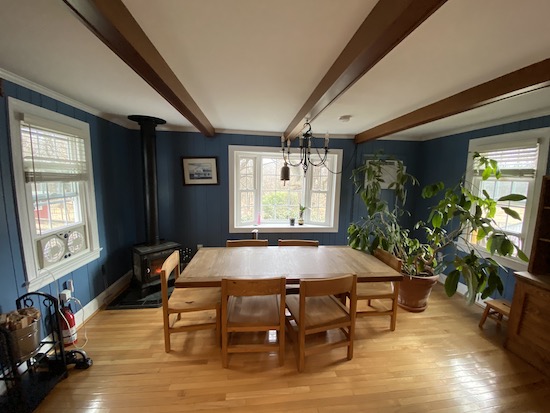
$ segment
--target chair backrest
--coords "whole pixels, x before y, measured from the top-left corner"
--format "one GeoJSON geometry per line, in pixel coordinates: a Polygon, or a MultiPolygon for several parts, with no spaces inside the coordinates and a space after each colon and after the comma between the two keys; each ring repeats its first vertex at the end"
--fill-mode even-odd
{"type": "Polygon", "coordinates": [[[161,270],[160,276],[161,280],[161,294],[163,305],[163,307],[167,306],[168,298],[168,281],[171,274],[175,271],[177,271],[175,277],[177,278],[179,275],[179,271],[180,257],[179,250],[175,250],[168,258],[166,258],[162,265],[161,270]]]}
{"type": "Polygon", "coordinates": [[[285,284],[286,286],[286,281],[284,277],[278,277],[276,278],[253,279],[235,278],[226,278],[222,279],[222,297],[235,296],[255,296],[281,294],[284,295],[286,291],[285,284]]]}
{"type": "Polygon", "coordinates": [[[319,241],[317,240],[309,240],[287,239],[279,239],[278,242],[278,246],[309,246],[318,247],[319,245],[319,241]]]}
{"type": "Polygon", "coordinates": [[[399,272],[401,272],[402,268],[402,260],[398,258],[389,252],[378,248],[374,251],[374,256],[392,268],[399,272]]]}
{"type": "Polygon", "coordinates": [[[300,281],[300,296],[307,297],[345,294],[356,295],[357,274],[350,274],[348,275],[324,279],[308,279],[300,281]]]}
{"type": "Polygon", "coordinates": [[[268,240],[266,239],[245,239],[241,240],[227,240],[226,243],[226,247],[241,247],[250,246],[255,247],[268,246],[268,240]]]}

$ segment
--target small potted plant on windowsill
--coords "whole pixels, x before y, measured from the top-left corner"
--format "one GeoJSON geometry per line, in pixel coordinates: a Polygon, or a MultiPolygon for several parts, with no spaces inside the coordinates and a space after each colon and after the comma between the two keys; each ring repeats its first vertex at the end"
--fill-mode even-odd
{"type": "MultiPolygon", "coordinates": [[[[423,198],[432,198],[443,193],[443,197],[432,209],[426,222],[420,221],[413,227],[424,231],[426,239],[422,242],[410,236],[410,231],[400,225],[399,219],[404,213],[404,185],[408,182],[417,183],[416,179],[398,174],[388,187],[395,189],[395,206],[392,211],[380,198],[380,185],[379,160],[374,160],[354,170],[353,178],[368,212],[368,216],[348,227],[348,243],[355,248],[372,251],[379,246],[391,252],[403,260],[403,271],[406,276],[399,289],[399,305],[410,311],[423,311],[426,307],[430,291],[440,272],[450,267],[445,283],[445,290],[448,296],[455,295],[461,276],[467,287],[466,299],[471,305],[479,294],[485,299],[496,290],[503,294],[503,285],[498,272],[500,265],[490,255],[510,256],[516,255],[524,261],[528,260],[526,256],[498,226],[494,218],[498,209],[497,202],[520,201],[526,199],[523,195],[509,194],[494,200],[485,192],[482,197],[474,195],[466,186],[463,180],[454,187],[446,188],[441,182],[425,187],[422,192],[423,198]],[[417,287],[422,283],[426,292],[410,291],[417,287]],[[477,243],[486,240],[486,254],[477,243]]],[[[484,180],[493,177],[499,180],[500,174],[497,162],[475,153],[474,158],[484,180]]],[[[499,207],[502,212],[515,219],[519,219],[517,212],[508,207],[499,207]]],[[[398,161],[398,171],[403,169],[402,161],[398,161]]]]}
{"type": "Polygon", "coordinates": [[[304,212],[307,208],[308,207],[301,205],[303,204],[299,204],[299,213],[298,224],[300,225],[304,225],[304,218],[303,216],[304,212]]]}

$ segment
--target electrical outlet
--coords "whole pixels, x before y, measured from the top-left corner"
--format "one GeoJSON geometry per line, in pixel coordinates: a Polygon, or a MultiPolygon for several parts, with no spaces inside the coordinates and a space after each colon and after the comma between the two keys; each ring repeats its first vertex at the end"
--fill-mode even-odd
{"type": "Polygon", "coordinates": [[[71,298],[71,291],[67,289],[66,289],[60,292],[59,300],[65,303],[71,298]]]}
{"type": "Polygon", "coordinates": [[[67,291],[68,289],[71,293],[74,292],[74,284],[73,280],[67,280],[65,284],[67,291]]]}
{"type": "Polygon", "coordinates": [[[440,252],[438,252],[436,256],[437,257],[437,261],[440,262],[443,260],[443,254],[440,252]]]}

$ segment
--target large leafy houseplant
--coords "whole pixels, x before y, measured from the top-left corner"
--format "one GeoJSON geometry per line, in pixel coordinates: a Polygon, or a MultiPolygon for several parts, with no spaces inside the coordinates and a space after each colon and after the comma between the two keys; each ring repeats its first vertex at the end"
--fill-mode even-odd
{"type": "MultiPolygon", "coordinates": [[[[430,212],[427,223],[419,222],[416,226],[424,229],[432,257],[442,252],[444,258],[437,268],[441,271],[450,266],[452,270],[448,273],[445,283],[445,289],[448,296],[455,295],[461,277],[467,286],[466,300],[472,304],[480,293],[482,298],[487,298],[496,290],[502,295],[503,285],[499,273],[499,268],[504,268],[491,256],[496,255],[504,257],[516,256],[525,262],[529,260],[524,253],[496,223],[495,216],[499,210],[516,220],[522,219],[516,211],[508,206],[499,206],[498,202],[517,202],[527,199],[524,195],[511,193],[494,200],[484,189],[481,196],[475,195],[468,187],[463,180],[452,188],[445,188],[442,182],[427,186],[422,190],[423,198],[431,198],[443,193],[442,197],[430,212]]],[[[492,177],[498,180],[502,176],[496,161],[474,152],[473,159],[483,181],[492,177]]],[[[430,261],[421,256],[417,256],[423,265],[431,265],[430,261]]]]}
{"type": "Polygon", "coordinates": [[[348,243],[353,248],[372,252],[378,247],[391,252],[396,253],[407,237],[408,231],[402,227],[400,220],[406,215],[411,215],[405,208],[408,185],[418,185],[418,180],[406,172],[402,161],[386,157],[379,153],[357,168],[352,171],[352,178],[356,188],[356,192],[360,197],[366,209],[366,215],[361,217],[359,221],[350,224],[348,228],[348,243]],[[395,165],[395,174],[390,181],[386,182],[388,175],[385,173],[389,165],[395,165]],[[383,199],[382,188],[393,189],[393,199],[383,199]]]}
{"type": "MultiPolygon", "coordinates": [[[[402,259],[404,273],[411,276],[431,276],[450,268],[445,284],[446,293],[450,296],[455,295],[461,276],[467,287],[466,300],[472,304],[480,293],[482,298],[488,297],[496,290],[503,294],[503,285],[498,273],[500,266],[488,253],[504,256],[516,255],[526,261],[527,257],[498,226],[494,218],[498,208],[513,218],[519,219],[517,212],[508,207],[498,207],[497,202],[525,200],[524,195],[510,194],[495,200],[484,190],[482,198],[469,191],[463,178],[455,187],[446,188],[441,182],[426,187],[421,191],[424,198],[441,197],[432,208],[426,221],[419,221],[413,228],[424,232],[422,239],[411,236],[411,230],[402,226],[400,218],[409,213],[404,208],[408,184],[419,184],[415,177],[404,172],[403,162],[396,160],[397,174],[392,182],[386,182],[388,189],[394,189],[395,202],[392,208],[381,197],[383,165],[386,161],[378,155],[372,160],[354,170],[352,176],[359,194],[366,207],[367,215],[348,227],[348,242],[353,248],[372,251],[379,246],[402,259]],[[482,252],[484,248],[480,246],[479,241],[485,241],[487,253],[482,252]]],[[[499,179],[501,174],[496,161],[483,157],[476,153],[474,157],[484,181],[492,177],[499,179]]]]}

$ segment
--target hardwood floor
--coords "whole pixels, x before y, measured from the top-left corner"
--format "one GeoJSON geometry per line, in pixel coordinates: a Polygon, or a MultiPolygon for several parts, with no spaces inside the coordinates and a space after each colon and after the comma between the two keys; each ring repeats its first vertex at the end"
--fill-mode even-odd
{"type": "Polygon", "coordinates": [[[304,413],[349,412],[550,412],[550,379],[503,348],[506,326],[499,329],[491,319],[487,321],[483,331],[477,327],[482,311],[478,306],[467,307],[460,296],[448,299],[439,284],[433,292],[428,309],[424,313],[414,314],[399,309],[397,328],[393,333],[389,329],[389,318],[358,318],[354,357],[351,361],[346,361],[346,350],[342,348],[307,358],[304,373],[297,373],[294,352],[288,343],[285,365],[280,368],[276,354],[241,354],[232,356],[229,369],[222,369],[220,350],[215,341],[214,331],[201,331],[172,335],[172,353],[164,353],[161,309],[102,311],[86,324],[89,341],[85,349],[95,364],[87,370],[71,370],[68,378],[56,386],[35,412],[39,413],[86,412],[109,413],[188,412],[299,412],[304,413]]]}

